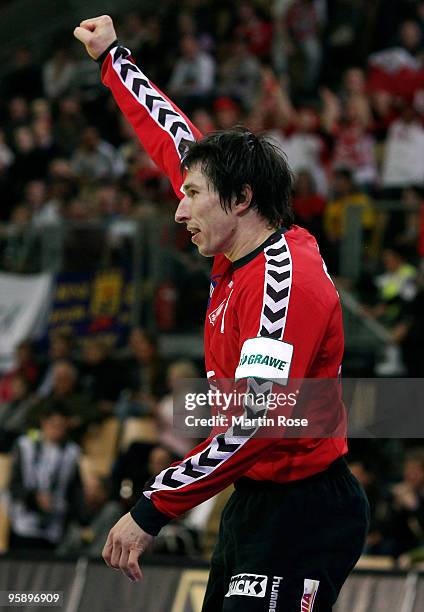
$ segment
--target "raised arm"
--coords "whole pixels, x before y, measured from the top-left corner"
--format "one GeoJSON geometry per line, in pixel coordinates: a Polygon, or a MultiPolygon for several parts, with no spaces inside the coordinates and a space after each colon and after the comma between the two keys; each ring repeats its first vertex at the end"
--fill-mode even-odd
{"type": "Polygon", "coordinates": [[[102,81],[111,91],[119,107],[136,132],[141,143],[151,158],[168,175],[178,198],[184,197],[180,190],[182,182],[180,163],[190,143],[201,138],[201,134],[181,111],[148,78],[135,64],[130,51],[118,42],[115,29],[111,17],[105,15],[83,21],[74,31],[74,36],[84,44],[89,55],[101,64],[102,81]]]}

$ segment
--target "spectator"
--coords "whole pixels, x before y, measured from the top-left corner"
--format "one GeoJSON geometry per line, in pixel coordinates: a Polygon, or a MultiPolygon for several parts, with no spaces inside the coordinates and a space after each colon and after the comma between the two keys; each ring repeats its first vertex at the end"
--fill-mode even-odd
{"type": "Polygon", "coordinates": [[[62,541],[55,552],[58,557],[78,558],[82,556],[97,559],[101,558],[104,545],[109,531],[113,525],[123,514],[123,506],[117,501],[111,500],[112,484],[108,478],[101,478],[95,475],[87,475],[82,482],[85,503],[79,522],[75,521],[69,525],[62,541]]]}
{"type": "Polygon", "coordinates": [[[65,155],[72,155],[80,142],[81,135],[87,123],[82,110],[81,104],[76,96],[68,95],[70,96],[61,98],[58,102],[58,115],[55,122],[55,137],[58,145],[65,155]]]}
{"type": "Polygon", "coordinates": [[[407,370],[408,376],[412,378],[424,378],[424,321],[422,313],[424,312],[424,292],[423,273],[421,270],[417,287],[417,293],[411,302],[407,306],[402,322],[398,326],[398,337],[401,344],[403,360],[407,370]]]}
{"type": "Polygon", "coordinates": [[[69,51],[66,47],[58,47],[53,53],[52,57],[44,64],[42,73],[44,90],[46,96],[50,99],[57,99],[64,95],[68,94],[72,88],[76,74],[76,64],[69,51]]]}
{"type": "Polygon", "coordinates": [[[375,368],[375,373],[379,376],[397,376],[405,374],[405,369],[403,364],[400,345],[404,339],[406,330],[410,322],[409,308],[416,296],[416,269],[405,261],[405,257],[400,249],[391,248],[383,251],[383,263],[386,271],[375,278],[375,285],[377,289],[377,303],[371,307],[366,309],[367,313],[386,326],[392,337],[392,343],[387,344],[384,348],[382,358],[375,368]]]}
{"type": "Polygon", "coordinates": [[[330,85],[338,83],[342,74],[349,66],[362,64],[366,56],[366,47],[363,43],[363,38],[366,32],[365,24],[366,14],[363,1],[335,0],[330,3],[326,3],[328,7],[326,25],[323,34],[324,47],[323,66],[323,80],[330,85]]]}
{"type": "Polygon", "coordinates": [[[319,242],[322,234],[322,217],[326,203],[324,198],[317,193],[314,180],[310,172],[306,170],[302,170],[297,173],[293,198],[293,208],[297,222],[313,234],[319,242]]]}
{"type": "Polygon", "coordinates": [[[76,176],[82,180],[89,181],[108,178],[118,178],[125,172],[124,162],[112,145],[101,139],[96,128],[92,127],[88,127],[83,130],[79,146],[72,157],[72,166],[76,176]]]}
{"type": "Polygon", "coordinates": [[[392,538],[392,554],[396,557],[419,546],[424,544],[424,448],[417,448],[408,452],[404,463],[403,480],[392,488],[392,505],[391,534],[392,538]]]}
{"type": "Polygon", "coordinates": [[[325,195],[327,191],[327,178],[324,171],[323,160],[325,156],[326,150],[325,142],[319,133],[319,118],[315,110],[309,107],[300,107],[297,112],[289,107],[287,115],[288,122],[285,132],[278,130],[272,130],[269,132],[272,137],[279,142],[280,146],[286,154],[291,168],[295,173],[306,170],[310,173],[314,180],[318,193],[325,195]]]}
{"type": "Polygon", "coordinates": [[[14,133],[15,155],[14,161],[10,168],[10,174],[12,181],[16,181],[15,194],[19,194],[18,185],[22,185],[31,180],[38,179],[42,179],[46,173],[46,165],[44,160],[39,156],[33,131],[28,127],[24,126],[16,129],[14,133]]]}
{"type": "Polygon", "coordinates": [[[375,151],[375,140],[372,134],[372,120],[371,109],[367,97],[362,94],[352,94],[346,101],[346,109],[345,116],[339,125],[335,125],[333,130],[334,146],[332,157],[332,168],[344,167],[352,170],[355,183],[361,188],[370,192],[377,183],[377,167],[375,151]]]}
{"type": "Polygon", "coordinates": [[[27,384],[29,390],[35,389],[39,378],[40,369],[35,357],[32,342],[26,339],[17,344],[15,358],[16,363],[12,370],[4,375],[0,381],[0,402],[10,402],[13,392],[12,387],[14,379],[22,376],[27,384]]]}
{"type": "Polygon", "coordinates": [[[424,155],[424,130],[413,107],[405,105],[401,117],[390,126],[384,149],[382,172],[382,183],[387,198],[399,198],[402,189],[413,185],[418,186],[424,186],[424,167],[421,161],[424,155]]]}
{"type": "Polygon", "coordinates": [[[30,425],[36,423],[45,409],[49,409],[53,405],[59,405],[69,412],[69,424],[73,439],[79,441],[85,433],[91,423],[98,422],[104,418],[105,414],[101,411],[100,407],[93,402],[87,394],[79,389],[79,373],[75,366],[69,361],[63,360],[56,360],[52,366],[52,387],[50,393],[36,403],[28,416],[28,421],[30,425]]]}
{"type": "Polygon", "coordinates": [[[359,191],[353,179],[352,173],[350,169],[339,168],[334,173],[332,184],[332,197],[326,207],[324,214],[324,226],[326,241],[326,260],[330,270],[336,273],[339,271],[339,251],[342,238],[345,236],[346,228],[346,210],[348,206],[352,206],[360,208],[362,212],[361,215],[362,227],[368,235],[373,227],[375,222],[374,214],[369,197],[359,191]]]}
{"type": "Polygon", "coordinates": [[[111,406],[118,399],[123,383],[123,377],[118,365],[110,356],[106,343],[98,338],[94,337],[85,340],[83,344],[82,355],[82,361],[80,364],[80,387],[88,394],[92,401],[106,403],[111,406]]]}
{"type": "Polygon", "coordinates": [[[190,451],[193,446],[193,440],[178,433],[175,428],[174,416],[174,400],[179,392],[185,394],[184,381],[188,383],[187,379],[193,379],[197,378],[199,374],[196,368],[192,362],[183,360],[171,363],[167,370],[167,381],[170,393],[162,397],[155,408],[155,414],[158,426],[159,437],[159,441],[162,446],[168,449],[178,458],[183,458],[190,451]]]}
{"type": "Polygon", "coordinates": [[[259,16],[257,11],[251,2],[242,2],[237,8],[238,25],[236,26],[235,35],[248,41],[249,50],[254,55],[263,60],[269,60],[271,51],[272,29],[272,24],[259,16]]]}
{"type": "Polygon", "coordinates": [[[184,36],[180,43],[181,55],[176,63],[168,86],[170,93],[177,99],[178,103],[189,109],[207,103],[212,93],[215,75],[215,63],[212,57],[204,51],[201,51],[198,41],[192,36],[184,36]]]}
{"type": "Polygon", "coordinates": [[[23,436],[18,439],[14,451],[10,489],[11,549],[26,551],[30,549],[53,549],[61,540],[67,519],[73,514],[78,513],[78,505],[82,498],[82,493],[78,465],[80,450],[78,446],[68,440],[69,419],[67,413],[58,407],[52,405],[49,410],[44,411],[40,416],[41,431],[39,437],[23,436]]]}
{"type": "Polygon", "coordinates": [[[11,379],[10,390],[10,396],[7,402],[0,402],[0,453],[9,453],[14,442],[17,437],[25,432],[27,421],[27,417],[32,405],[32,399],[30,395],[30,387],[26,378],[22,374],[18,374],[11,379]]]}
{"type": "Polygon", "coordinates": [[[153,414],[157,400],[166,393],[167,389],[163,374],[166,370],[166,364],[159,354],[157,340],[155,336],[139,328],[135,328],[130,332],[129,345],[132,355],[125,367],[128,377],[125,391],[122,395],[116,407],[116,415],[123,420],[129,416],[139,416],[153,414]]]}
{"type": "Polygon", "coordinates": [[[240,108],[237,102],[230,98],[221,96],[214,103],[214,110],[218,129],[227,129],[233,127],[239,123],[240,117],[240,108]]]}
{"type": "Polygon", "coordinates": [[[42,96],[42,87],[41,72],[38,66],[33,63],[33,55],[28,47],[21,46],[14,52],[14,63],[13,70],[3,79],[3,96],[7,99],[17,96],[21,96],[29,101],[42,96]]]}
{"type": "Polygon", "coordinates": [[[64,331],[54,330],[50,336],[48,358],[42,380],[37,394],[41,397],[46,397],[51,392],[53,383],[53,367],[56,362],[62,360],[71,361],[73,352],[74,340],[72,335],[64,331]]]}
{"type": "Polygon", "coordinates": [[[295,49],[299,51],[301,55],[301,68],[298,70],[301,77],[300,89],[302,93],[310,94],[315,91],[318,81],[320,73],[322,58],[322,47],[320,39],[320,33],[321,25],[318,4],[315,0],[294,0],[288,10],[286,16],[286,29],[289,36],[289,44],[292,43],[295,49]]]}
{"type": "Polygon", "coordinates": [[[261,79],[261,67],[257,58],[249,50],[246,41],[241,39],[236,39],[229,46],[227,59],[221,62],[219,70],[219,78],[218,91],[221,96],[240,101],[246,110],[251,110],[255,103],[259,88],[261,79]]]}
{"type": "Polygon", "coordinates": [[[349,467],[354,475],[363,487],[366,493],[370,506],[370,526],[365,548],[364,554],[373,555],[382,555],[391,554],[391,535],[389,532],[389,523],[391,507],[391,500],[390,491],[379,482],[375,467],[364,459],[355,461],[349,463],[349,467]]]}
{"type": "Polygon", "coordinates": [[[60,212],[55,202],[49,201],[47,194],[47,186],[45,182],[41,180],[35,180],[27,183],[25,190],[24,199],[25,204],[30,209],[33,227],[42,228],[47,225],[56,224],[60,221],[60,212]]]}

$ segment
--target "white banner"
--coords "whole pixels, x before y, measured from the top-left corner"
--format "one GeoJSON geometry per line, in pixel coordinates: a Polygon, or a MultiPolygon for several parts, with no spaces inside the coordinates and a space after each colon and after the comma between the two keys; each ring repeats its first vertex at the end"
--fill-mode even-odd
{"type": "Polygon", "coordinates": [[[44,332],[51,304],[52,274],[20,275],[0,273],[0,371],[4,371],[13,366],[15,348],[18,343],[27,338],[37,338],[44,332]]]}

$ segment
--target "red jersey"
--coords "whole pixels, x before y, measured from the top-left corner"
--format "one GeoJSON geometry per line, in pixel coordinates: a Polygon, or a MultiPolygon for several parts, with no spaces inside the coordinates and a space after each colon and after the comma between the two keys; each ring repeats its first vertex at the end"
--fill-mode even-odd
{"type": "MultiPolygon", "coordinates": [[[[337,292],[327,273],[314,238],[304,229],[293,225],[289,230],[278,230],[253,252],[233,263],[222,254],[215,257],[212,273],[211,298],[206,312],[205,333],[205,351],[206,371],[210,380],[240,378],[270,380],[276,377],[307,378],[338,378],[343,352],[343,334],[341,308],[337,292]],[[272,363],[253,363],[248,355],[259,350],[270,355],[272,363]]],[[[345,438],[294,438],[290,439],[238,436],[232,427],[215,431],[184,458],[157,475],[146,487],[138,503],[131,511],[133,518],[147,533],[156,534],[163,525],[214,495],[242,476],[256,479],[283,482],[301,479],[319,472],[347,451],[345,438]]],[[[180,163],[188,143],[202,136],[184,115],[136,66],[126,48],[119,46],[111,49],[102,65],[102,80],[111,90],[119,106],[136,131],[146,151],[170,178],[177,196],[182,197],[180,163]]]]}

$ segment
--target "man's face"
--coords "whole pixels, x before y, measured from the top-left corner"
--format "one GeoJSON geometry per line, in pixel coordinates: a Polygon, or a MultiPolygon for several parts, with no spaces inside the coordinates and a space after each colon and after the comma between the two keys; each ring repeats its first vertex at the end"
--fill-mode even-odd
{"type": "Polygon", "coordinates": [[[55,414],[45,418],[41,422],[41,427],[43,434],[44,439],[52,443],[60,443],[66,436],[68,431],[69,423],[68,419],[66,417],[59,414],[55,414]]]}
{"type": "Polygon", "coordinates": [[[185,194],[178,207],[175,216],[176,223],[186,223],[188,229],[192,234],[192,242],[197,246],[200,253],[207,257],[214,256],[219,253],[229,253],[233,247],[237,223],[237,215],[233,209],[226,212],[222,209],[218,194],[201,171],[200,166],[196,165],[187,172],[182,189],[185,194]]]}

